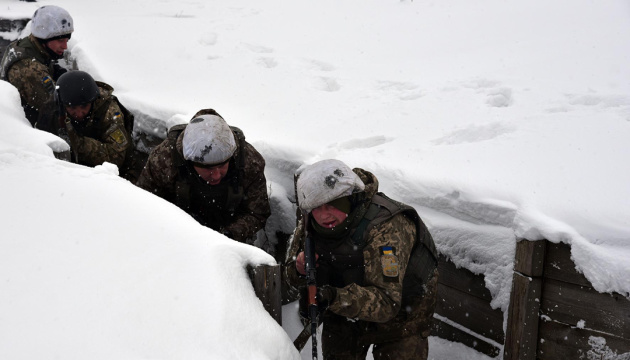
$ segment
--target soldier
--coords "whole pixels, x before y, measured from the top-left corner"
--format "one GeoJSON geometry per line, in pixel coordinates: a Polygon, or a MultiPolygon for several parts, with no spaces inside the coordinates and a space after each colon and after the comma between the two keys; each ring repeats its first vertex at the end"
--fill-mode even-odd
{"type": "MultiPolygon", "coordinates": [[[[285,278],[289,286],[289,293],[296,295],[304,292],[305,278],[304,240],[308,235],[314,243],[316,256],[317,300],[323,324],[322,349],[324,359],[366,359],[368,348],[373,345],[373,359],[426,359],[428,355],[428,337],[437,297],[437,253],[431,236],[421,219],[413,208],[391,199],[378,191],[378,180],[372,173],[358,168],[352,170],[343,162],[336,160],[324,160],[304,168],[297,180],[297,197],[302,216],[294,233],[285,266],[285,278]]],[[[301,315],[307,313],[301,300],[301,315]]]]}
{"type": "Polygon", "coordinates": [[[31,23],[31,34],[10,44],[5,50],[0,67],[0,78],[9,82],[18,89],[26,116],[29,121],[33,126],[52,133],[56,116],[54,99],[55,81],[67,70],[57,65],[57,60],[62,58],[68,42],[74,29],[74,22],[69,13],[61,7],[49,5],[40,7],[34,14],[31,23]]]}
{"type": "Polygon", "coordinates": [[[252,145],[246,142],[243,132],[235,127],[230,127],[218,113],[210,108],[198,112],[188,124],[174,126],[169,131],[166,139],[152,151],[136,185],[161,197],[179,206],[203,225],[220,232],[235,241],[252,243],[258,230],[263,229],[270,214],[270,208],[264,172],[265,161],[252,145]]]}
{"type": "Polygon", "coordinates": [[[134,150],[131,135],[133,128],[133,115],[124,108],[113,94],[113,88],[107,84],[95,81],[88,73],[81,71],[71,71],[64,74],[58,79],[55,99],[59,107],[60,119],[53,132],[67,140],[70,144],[73,162],[89,166],[94,166],[109,162],[117,165],[121,176],[133,182],[137,179],[144,164],[142,154],[134,150]]]}

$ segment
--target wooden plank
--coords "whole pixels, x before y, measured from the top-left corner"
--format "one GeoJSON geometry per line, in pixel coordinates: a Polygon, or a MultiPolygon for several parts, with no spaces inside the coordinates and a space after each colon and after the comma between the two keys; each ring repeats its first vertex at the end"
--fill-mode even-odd
{"type": "Polygon", "coordinates": [[[630,340],[621,338],[608,334],[602,333],[587,329],[581,329],[573,327],[553,321],[541,321],[539,329],[540,340],[538,346],[538,360],[545,360],[570,359],[606,359],[610,360],[617,359],[630,359],[630,340]]]}
{"type": "Polygon", "coordinates": [[[500,349],[494,345],[480,338],[451,325],[436,318],[434,318],[431,335],[455,342],[459,342],[465,345],[491,357],[495,357],[499,355],[500,349]]]}
{"type": "Polygon", "coordinates": [[[515,272],[513,276],[513,282],[510,302],[508,310],[508,320],[506,332],[506,340],[504,346],[504,360],[521,360],[536,359],[536,351],[538,339],[538,330],[539,312],[542,282],[541,278],[533,278],[527,277],[515,272]]]}
{"type": "Polygon", "coordinates": [[[256,294],[269,314],[282,326],[281,297],[280,293],[281,289],[281,275],[280,266],[278,265],[272,266],[262,265],[250,270],[249,273],[256,294]]]}
{"type": "Polygon", "coordinates": [[[438,282],[442,284],[459,290],[489,302],[493,299],[490,292],[485,286],[485,283],[483,275],[477,275],[464,268],[457,268],[454,263],[442,255],[440,255],[438,263],[439,277],[438,282]]]}
{"type": "Polygon", "coordinates": [[[571,259],[571,249],[569,245],[560,243],[559,244],[549,243],[547,247],[547,252],[545,264],[544,277],[584,286],[592,287],[592,285],[585,277],[585,276],[577,271],[574,263],[571,259]]]}
{"type": "Polygon", "coordinates": [[[499,309],[492,309],[490,303],[461,291],[442,284],[438,284],[438,302],[436,308],[436,313],[449,319],[479,334],[499,343],[503,343],[504,339],[503,326],[503,312],[499,309]]]}
{"type": "Polygon", "coordinates": [[[608,333],[624,338],[630,338],[630,301],[620,294],[607,294],[599,293],[591,288],[558,281],[551,279],[546,279],[543,286],[541,313],[556,321],[575,326],[583,320],[585,328],[608,333]]]}
{"type": "Polygon", "coordinates": [[[534,241],[522,240],[517,243],[516,249],[514,271],[516,271],[527,276],[534,277],[542,276],[543,272],[547,240],[534,241]]]}

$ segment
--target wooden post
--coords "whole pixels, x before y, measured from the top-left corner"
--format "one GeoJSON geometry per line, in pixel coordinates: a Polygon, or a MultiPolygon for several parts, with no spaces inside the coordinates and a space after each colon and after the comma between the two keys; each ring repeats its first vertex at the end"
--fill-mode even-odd
{"type": "Polygon", "coordinates": [[[504,349],[504,360],[536,360],[537,351],[538,325],[542,291],[542,278],[546,248],[546,240],[534,241],[521,240],[517,244],[512,289],[508,313],[508,319],[504,349]]]}
{"type": "Polygon", "coordinates": [[[256,294],[269,314],[282,326],[281,299],[281,271],[279,265],[270,266],[266,265],[261,265],[249,270],[250,277],[256,294]]]}

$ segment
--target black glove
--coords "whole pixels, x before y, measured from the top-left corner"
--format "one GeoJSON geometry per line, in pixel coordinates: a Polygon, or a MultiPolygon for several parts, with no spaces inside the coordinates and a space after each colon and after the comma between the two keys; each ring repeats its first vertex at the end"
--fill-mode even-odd
{"type": "Polygon", "coordinates": [[[322,312],[326,310],[331,303],[335,300],[337,293],[337,288],[327,285],[325,285],[319,288],[318,288],[317,292],[316,299],[318,303],[319,311],[322,312]]]}

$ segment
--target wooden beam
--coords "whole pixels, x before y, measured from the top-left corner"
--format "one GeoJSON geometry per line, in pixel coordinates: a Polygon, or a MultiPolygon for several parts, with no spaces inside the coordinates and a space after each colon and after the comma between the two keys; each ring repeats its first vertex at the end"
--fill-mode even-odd
{"type": "Polygon", "coordinates": [[[539,311],[541,294],[542,282],[541,278],[535,278],[524,276],[517,272],[514,272],[512,290],[508,312],[508,320],[506,332],[506,339],[504,347],[504,360],[532,360],[536,359],[536,353],[538,337],[538,331],[539,311]]]}
{"type": "Polygon", "coordinates": [[[549,243],[547,247],[546,264],[544,272],[544,277],[588,287],[592,287],[592,284],[587,280],[585,276],[577,271],[574,263],[571,258],[571,249],[569,245],[561,243],[557,244],[549,243]]]}
{"type": "Polygon", "coordinates": [[[256,294],[269,314],[282,326],[281,297],[281,273],[279,265],[270,266],[266,265],[261,265],[254,268],[249,268],[250,277],[256,294]]]}
{"type": "Polygon", "coordinates": [[[449,287],[462,291],[491,303],[492,297],[490,291],[485,287],[484,275],[475,274],[464,268],[457,268],[454,263],[440,254],[438,264],[439,275],[438,282],[449,287]]]}
{"type": "Polygon", "coordinates": [[[541,313],[547,316],[552,320],[573,326],[581,325],[594,330],[611,334],[623,338],[630,339],[630,300],[619,294],[600,293],[588,287],[562,282],[552,279],[545,279],[542,295],[541,313]]]}
{"type": "Polygon", "coordinates": [[[499,343],[504,343],[503,322],[503,312],[499,309],[492,309],[489,302],[470,295],[461,291],[442,284],[438,284],[438,300],[435,312],[462,326],[499,343]]]}
{"type": "Polygon", "coordinates": [[[538,277],[543,275],[547,241],[543,240],[535,241],[522,240],[517,242],[515,258],[514,270],[524,275],[532,277],[538,277]]]}

